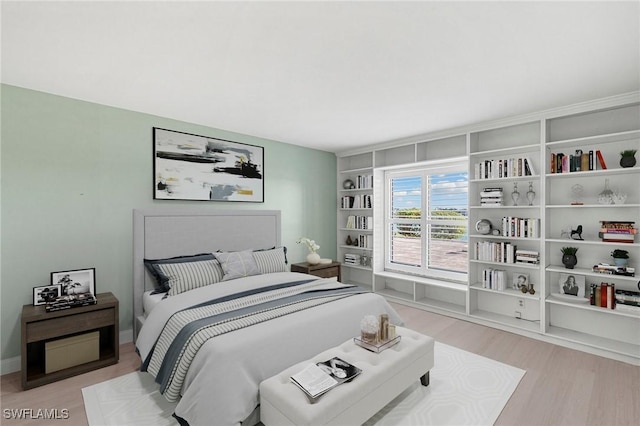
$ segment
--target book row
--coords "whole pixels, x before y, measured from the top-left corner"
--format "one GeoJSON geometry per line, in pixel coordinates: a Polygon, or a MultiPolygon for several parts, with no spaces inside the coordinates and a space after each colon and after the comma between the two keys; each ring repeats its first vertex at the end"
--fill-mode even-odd
{"type": "Polygon", "coordinates": [[[373,246],[373,235],[369,234],[360,234],[353,239],[349,235],[345,244],[367,249],[371,249],[373,246]]]}
{"type": "Polygon", "coordinates": [[[555,153],[551,153],[550,164],[550,173],[565,173],[585,171],[591,171],[599,169],[603,170],[607,169],[605,161],[600,150],[591,150],[587,153],[580,149],[576,149],[574,154],[555,153]]]}
{"type": "Polygon", "coordinates": [[[362,194],[355,196],[343,196],[341,199],[341,208],[352,208],[356,209],[363,208],[372,208],[372,196],[369,194],[362,194]]]}
{"type": "Polygon", "coordinates": [[[500,263],[516,263],[539,264],[539,252],[531,250],[516,249],[518,247],[509,242],[480,241],[475,244],[475,260],[500,263]]]}
{"type": "Polygon", "coordinates": [[[536,218],[503,217],[501,222],[502,228],[502,236],[506,237],[529,238],[539,238],[540,234],[540,219],[536,218]]]}
{"type": "Polygon", "coordinates": [[[354,185],[355,183],[355,189],[372,189],[373,187],[373,175],[369,174],[367,175],[358,175],[355,180],[354,185]]]}
{"type": "Polygon", "coordinates": [[[519,157],[521,158],[512,158],[488,160],[478,162],[474,164],[474,177],[476,180],[506,178],[514,177],[531,176],[535,175],[535,171],[531,159],[529,158],[519,157]]]}
{"type": "Polygon", "coordinates": [[[497,269],[493,269],[489,268],[482,271],[482,287],[488,289],[502,291],[506,290],[508,286],[507,281],[507,275],[506,271],[497,269]]]}
{"type": "Polygon", "coordinates": [[[361,216],[351,215],[347,217],[346,228],[351,229],[373,229],[373,217],[369,216],[361,216]]]}

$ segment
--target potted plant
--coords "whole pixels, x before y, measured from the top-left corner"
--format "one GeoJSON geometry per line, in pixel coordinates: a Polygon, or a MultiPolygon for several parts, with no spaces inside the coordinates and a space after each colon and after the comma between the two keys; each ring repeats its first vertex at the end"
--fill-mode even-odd
{"type": "Polygon", "coordinates": [[[575,247],[562,247],[561,251],[563,255],[562,260],[563,265],[568,269],[573,269],[577,262],[576,252],[579,250],[575,247]]]}
{"type": "Polygon", "coordinates": [[[628,256],[629,251],[620,249],[616,249],[611,252],[611,256],[614,258],[614,262],[616,266],[625,266],[628,264],[629,254],[628,256]]]}
{"type": "Polygon", "coordinates": [[[632,167],[636,165],[636,160],[635,155],[637,151],[636,149],[631,149],[629,150],[625,150],[620,153],[621,157],[620,162],[620,166],[624,168],[632,167]]]}

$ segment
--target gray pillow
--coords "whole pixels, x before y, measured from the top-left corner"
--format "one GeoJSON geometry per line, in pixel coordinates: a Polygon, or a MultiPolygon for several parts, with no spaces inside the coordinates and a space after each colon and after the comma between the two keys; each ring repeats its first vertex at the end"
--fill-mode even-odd
{"type": "Polygon", "coordinates": [[[253,256],[252,250],[244,250],[246,251],[228,252],[222,252],[214,253],[214,255],[221,265],[224,273],[223,281],[226,281],[238,278],[261,274],[260,270],[253,256]]]}
{"type": "Polygon", "coordinates": [[[223,280],[223,273],[218,261],[216,259],[206,260],[193,262],[179,263],[169,263],[156,265],[168,279],[168,285],[170,288],[168,292],[170,296],[179,294],[190,290],[219,282],[223,280]]]}

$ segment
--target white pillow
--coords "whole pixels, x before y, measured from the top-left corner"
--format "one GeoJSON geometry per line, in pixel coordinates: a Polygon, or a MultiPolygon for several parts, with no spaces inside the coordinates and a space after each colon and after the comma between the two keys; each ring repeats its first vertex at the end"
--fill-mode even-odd
{"type": "Polygon", "coordinates": [[[231,252],[222,252],[214,253],[214,255],[221,265],[224,273],[223,281],[226,281],[247,276],[258,275],[261,273],[250,249],[245,251],[231,252]]]}

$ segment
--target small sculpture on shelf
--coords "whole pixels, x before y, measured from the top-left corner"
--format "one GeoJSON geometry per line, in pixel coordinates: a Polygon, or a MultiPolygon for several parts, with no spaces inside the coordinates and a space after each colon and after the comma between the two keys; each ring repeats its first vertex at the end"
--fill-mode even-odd
{"type": "Polygon", "coordinates": [[[575,230],[571,230],[570,238],[576,240],[583,240],[582,235],[581,236],[583,228],[582,225],[578,225],[577,229],[575,230]]]}
{"type": "Polygon", "coordinates": [[[343,182],[343,189],[349,190],[347,189],[353,189],[355,188],[355,184],[354,183],[351,179],[348,179],[343,182]]]}
{"type": "Polygon", "coordinates": [[[345,242],[347,246],[348,245],[352,245],[353,243],[353,241],[350,235],[348,235],[345,242]]]}

